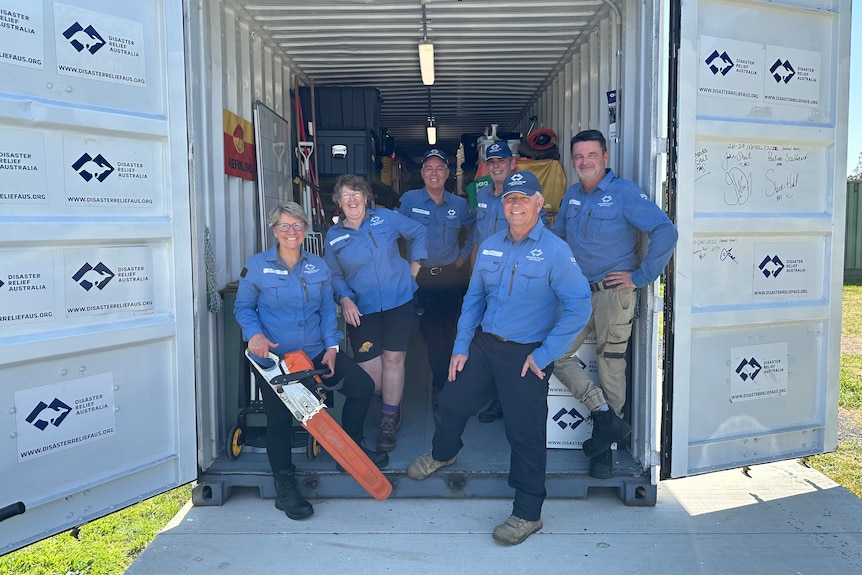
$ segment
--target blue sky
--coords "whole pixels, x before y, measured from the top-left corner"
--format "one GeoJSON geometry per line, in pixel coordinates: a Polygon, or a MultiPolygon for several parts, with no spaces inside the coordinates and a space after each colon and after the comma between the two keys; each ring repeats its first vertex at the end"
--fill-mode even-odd
{"type": "Polygon", "coordinates": [[[850,90],[847,172],[848,176],[857,165],[860,152],[862,152],[862,110],[862,4],[853,11],[852,16],[850,90]]]}

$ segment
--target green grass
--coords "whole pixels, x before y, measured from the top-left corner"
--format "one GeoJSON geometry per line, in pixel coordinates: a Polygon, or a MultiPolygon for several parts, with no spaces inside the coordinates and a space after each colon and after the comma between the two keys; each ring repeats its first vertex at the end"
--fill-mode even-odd
{"type": "MultiPolygon", "coordinates": [[[[805,458],[808,464],[862,498],[862,442],[851,440],[839,442],[838,449],[834,452],[805,458]]],[[[839,387],[839,406],[844,409],[856,426],[862,427],[862,355],[850,354],[846,355],[842,354],[840,364],[839,387]]],[[[862,279],[848,280],[844,283],[842,313],[842,337],[862,338],[862,279]]]]}
{"type": "Polygon", "coordinates": [[[64,532],[0,557],[0,575],[121,575],[146,546],[190,498],[190,486],[186,485],[174,489],[82,526],[76,531],[77,539],[69,532],[64,532]]]}
{"type": "Polygon", "coordinates": [[[858,497],[862,498],[862,442],[848,440],[840,443],[838,449],[834,452],[806,458],[808,464],[853,493],[858,497]]]}

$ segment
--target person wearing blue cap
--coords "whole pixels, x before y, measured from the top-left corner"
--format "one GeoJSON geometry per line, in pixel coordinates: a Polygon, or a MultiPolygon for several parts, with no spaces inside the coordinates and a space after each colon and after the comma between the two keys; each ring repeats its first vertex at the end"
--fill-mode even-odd
{"type": "MultiPolygon", "coordinates": [[[[478,246],[486,239],[497,232],[506,229],[508,225],[505,216],[501,199],[504,180],[516,169],[516,161],[513,156],[510,148],[506,142],[498,141],[488,146],[485,151],[485,163],[492,184],[481,188],[477,192],[476,224],[473,231],[473,250],[471,263],[475,262],[478,246]]],[[[479,422],[488,423],[501,419],[503,414],[499,400],[495,397],[490,403],[488,407],[478,414],[479,422]]],[[[540,213],[542,224],[548,226],[547,216],[543,207],[540,213]]]]}
{"type": "Polygon", "coordinates": [[[636,289],[656,280],[670,259],[679,234],[668,216],[634,183],[617,177],[607,166],[609,158],[605,137],[599,130],[586,130],[575,135],[570,142],[573,166],[580,180],[566,191],[552,230],[567,242],[590,283],[592,294],[592,314],[588,324],[556,366],[557,377],[591,412],[593,427],[592,437],[583,443],[583,454],[590,459],[589,476],[602,479],[612,477],[613,459],[611,445],[626,438],[632,427],[622,418],[626,397],[626,354],[637,300],[636,289]],[[575,352],[592,332],[597,337],[596,350],[599,385],[595,384],[580,366],[575,352]],[[650,242],[645,255],[639,259],[637,245],[641,233],[646,234],[650,242]]]}
{"type": "Polygon", "coordinates": [[[508,227],[485,240],[479,248],[476,263],[464,301],[448,372],[449,384],[440,393],[431,451],[412,461],[405,472],[413,480],[423,480],[440,468],[453,465],[462,446],[462,435],[468,420],[497,393],[503,409],[506,436],[511,448],[511,465],[508,482],[515,492],[512,514],[493,530],[493,539],[506,544],[519,544],[542,527],[541,510],[545,497],[547,396],[549,380],[556,360],[567,350],[590,317],[590,289],[567,244],[540,223],[539,214],[544,201],[538,179],[531,172],[515,172],[505,179],[502,197],[508,227]]]}
{"type": "Polygon", "coordinates": [[[436,405],[437,395],[446,383],[448,368],[463,291],[460,269],[469,259],[472,249],[470,237],[476,216],[470,211],[466,200],[444,189],[450,173],[445,153],[435,147],[424,154],[421,170],[424,188],[411,190],[402,195],[398,212],[422,224],[426,230],[428,256],[423,262],[416,278],[419,288],[417,294],[419,305],[424,311],[419,328],[427,348],[427,355],[432,374],[432,404],[436,405]]]}

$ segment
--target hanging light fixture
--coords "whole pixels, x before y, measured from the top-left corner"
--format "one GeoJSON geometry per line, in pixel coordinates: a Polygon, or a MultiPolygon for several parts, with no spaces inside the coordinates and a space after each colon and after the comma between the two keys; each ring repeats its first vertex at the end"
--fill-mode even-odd
{"type": "Polygon", "coordinates": [[[436,145],[437,141],[437,128],[435,124],[435,119],[433,115],[431,100],[431,89],[429,85],[427,89],[428,107],[428,115],[427,119],[428,123],[426,130],[427,141],[430,146],[436,145]]]}
{"type": "Polygon", "coordinates": [[[435,125],[435,120],[433,116],[428,116],[428,125],[426,128],[427,141],[430,146],[436,145],[437,141],[437,128],[435,125]]]}
{"type": "Polygon", "coordinates": [[[426,9],[423,1],[422,8],[423,38],[418,44],[418,49],[421,78],[424,85],[428,86],[433,85],[435,80],[434,61],[434,47],[433,43],[429,42],[427,38],[427,26],[426,9]]]}

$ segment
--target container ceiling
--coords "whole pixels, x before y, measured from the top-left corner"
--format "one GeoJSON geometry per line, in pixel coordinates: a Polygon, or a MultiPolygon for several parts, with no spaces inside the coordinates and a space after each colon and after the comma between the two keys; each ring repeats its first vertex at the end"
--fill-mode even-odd
{"type": "Polygon", "coordinates": [[[300,77],[316,86],[376,87],[382,96],[381,123],[396,138],[397,152],[404,157],[415,157],[428,148],[424,133],[430,111],[438,128],[438,146],[453,154],[463,133],[478,133],[494,122],[504,131],[518,131],[517,121],[526,114],[545,86],[595,29],[597,21],[612,9],[612,0],[524,0],[520,2],[477,0],[233,0],[282,51],[300,77]],[[434,45],[436,81],[430,89],[421,82],[417,44],[425,37],[434,45]]]}

